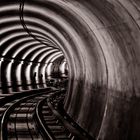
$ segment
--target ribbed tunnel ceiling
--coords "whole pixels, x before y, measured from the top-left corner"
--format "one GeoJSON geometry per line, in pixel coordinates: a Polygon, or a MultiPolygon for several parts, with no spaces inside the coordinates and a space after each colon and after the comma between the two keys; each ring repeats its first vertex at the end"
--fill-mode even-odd
{"type": "MultiPolygon", "coordinates": [[[[128,136],[133,140],[138,140],[140,136],[139,131],[140,122],[138,124],[140,115],[135,115],[140,104],[139,102],[140,92],[140,78],[139,74],[140,70],[140,19],[140,4],[139,0],[31,0],[27,1],[3,0],[0,4],[0,49],[1,59],[0,63],[1,73],[1,87],[5,87],[5,85],[11,86],[12,82],[24,85],[26,83],[30,84],[32,78],[32,74],[37,71],[37,76],[39,80],[39,74],[43,74],[45,82],[46,71],[49,75],[51,67],[57,64],[64,70],[67,67],[66,62],[69,67],[69,84],[67,96],[65,100],[65,109],[72,118],[93,137],[99,140],[128,140],[128,136]]],[[[22,87],[22,89],[31,89],[28,87],[22,87]]]]}
{"type": "MultiPolygon", "coordinates": [[[[1,87],[9,86],[9,87],[15,84],[18,86],[23,84],[22,82],[23,78],[29,85],[34,73],[37,72],[37,79],[39,79],[40,74],[43,74],[44,80],[45,81],[47,68],[49,64],[54,62],[57,60],[60,64],[64,61],[64,57],[63,53],[60,48],[61,44],[58,42],[56,32],[59,32],[57,28],[55,28],[52,24],[47,22],[51,17],[48,17],[46,13],[49,12],[45,8],[41,10],[40,4],[37,2],[26,3],[26,1],[3,1],[0,7],[0,14],[1,20],[0,24],[1,30],[0,45],[1,67],[1,87]]],[[[54,22],[52,18],[50,21],[54,22]]],[[[8,91],[3,91],[4,92],[10,92],[8,91]]]]}

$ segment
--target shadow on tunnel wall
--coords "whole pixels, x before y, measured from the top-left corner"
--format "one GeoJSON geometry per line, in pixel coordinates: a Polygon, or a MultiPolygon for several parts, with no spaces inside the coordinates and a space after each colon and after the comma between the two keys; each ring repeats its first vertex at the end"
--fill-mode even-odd
{"type": "MultiPolygon", "coordinates": [[[[32,29],[30,26],[34,25],[36,29],[36,33],[46,38],[50,34],[51,40],[55,41],[54,47],[57,44],[67,60],[69,68],[69,82],[67,95],[65,99],[64,106],[67,113],[83,128],[93,137],[99,140],[139,140],[140,136],[140,113],[139,109],[140,105],[140,32],[140,21],[139,23],[140,15],[140,4],[139,0],[50,0],[42,1],[37,0],[35,1],[26,1],[25,8],[26,24],[32,29]],[[44,35],[44,30],[46,34],[44,35]]],[[[26,76],[27,72],[28,64],[23,64],[21,71],[22,75],[21,77],[22,89],[29,89],[41,87],[35,84],[34,75],[32,75],[37,64],[32,64],[35,66],[31,68],[30,77],[26,76]]],[[[5,70],[10,63],[5,61],[2,65],[1,82],[3,93],[7,93],[8,87],[10,87],[12,83],[8,83],[7,74],[5,70]]],[[[16,81],[13,76],[13,84],[14,91],[17,91],[16,86],[16,81]]],[[[17,6],[17,11],[12,13],[15,14],[19,9],[19,2],[14,2],[17,6]]]]}

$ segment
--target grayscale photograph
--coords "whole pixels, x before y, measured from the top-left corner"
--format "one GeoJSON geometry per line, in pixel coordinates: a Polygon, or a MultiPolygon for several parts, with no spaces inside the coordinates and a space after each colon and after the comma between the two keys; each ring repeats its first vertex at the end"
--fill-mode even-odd
{"type": "Polygon", "coordinates": [[[140,0],[0,0],[0,140],[140,140],[140,0]]]}

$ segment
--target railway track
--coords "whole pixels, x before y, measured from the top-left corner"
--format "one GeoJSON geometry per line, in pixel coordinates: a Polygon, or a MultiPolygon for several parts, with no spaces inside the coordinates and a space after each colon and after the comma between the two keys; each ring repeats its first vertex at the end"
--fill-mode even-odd
{"type": "Polygon", "coordinates": [[[0,108],[0,116],[1,120],[0,133],[1,140],[54,140],[85,140],[92,139],[87,133],[83,132],[81,133],[72,123],[68,121],[66,116],[62,116],[59,111],[59,103],[62,102],[65,96],[65,91],[62,91],[54,90],[52,91],[39,93],[37,94],[27,96],[20,99],[17,99],[11,102],[6,104],[0,108]]]}

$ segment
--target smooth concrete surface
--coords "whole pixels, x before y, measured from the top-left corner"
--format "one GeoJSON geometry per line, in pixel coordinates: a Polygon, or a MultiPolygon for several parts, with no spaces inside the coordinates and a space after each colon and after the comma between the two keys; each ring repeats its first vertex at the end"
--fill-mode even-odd
{"type": "MultiPolygon", "coordinates": [[[[33,31],[34,36],[36,32],[45,38],[49,37],[55,45],[56,43],[64,55],[67,61],[69,69],[69,84],[67,96],[65,100],[65,109],[70,116],[93,137],[99,140],[140,140],[140,82],[140,8],[140,0],[44,0],[36,0],[34,1],[26,1],[24,7],[24,18],[27,28],[33,31]]],[[[15,1],[13,8],[10,2],[8,8],[14,9],[18,14],[19,7],[19,3],[15,1]]],[[[19,21],[15,17],[15,21],[19,21]]]]}

